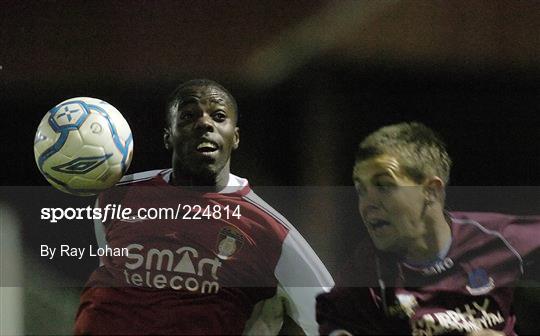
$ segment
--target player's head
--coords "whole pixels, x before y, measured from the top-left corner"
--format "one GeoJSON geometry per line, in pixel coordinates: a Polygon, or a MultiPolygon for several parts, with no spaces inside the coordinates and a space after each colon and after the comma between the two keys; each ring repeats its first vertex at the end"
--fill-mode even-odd
{"type": "Polygon", "coordinates": [[[175,174],[181,174],[177,178],[199,181],[211,181],[221,177],[228,179],[231,152],[239,146],[239,130],[237,126],[238,114],[236,100],[222,85],[214,81],[205,79],[195,79],[180,84],[172,94],[167,106],[167,123],[164,134],[165,147],[172,152],[172,162],[175,174]]]}
{"type": "Polygon", "coordinates": [[[387,251],[401,251],[429,233],[430,218],[441,214],[444,208],[444,189],[449,179],[451,162],[444,144],[434,131],[422,124],[414,122],[396,124],[381,128],[368,136],[360,143],[353,172],[353,179],[359,195],[359,210],[368,231],[377,248],[387,251]]]}

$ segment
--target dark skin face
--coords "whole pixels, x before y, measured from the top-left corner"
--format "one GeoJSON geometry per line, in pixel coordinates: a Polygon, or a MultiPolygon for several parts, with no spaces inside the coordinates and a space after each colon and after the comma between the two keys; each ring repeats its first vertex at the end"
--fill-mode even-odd
{"type": "Polygon", "coordinates": [[[239,130],[236,126],[237,112],[227,94],[218,88],[211,86],[199,86],[186,89],[180,98],[177,110],[173,107],[170,117],[170,125],[165,129],[164,136],[165,147],[172,152],[172,160],[173,172],[171,183],[175,185],[194,186],[206,186],[218,190],[227,186],[230,170],[230,159],[232,151],[238,147],[239,141],[239,130]]]}

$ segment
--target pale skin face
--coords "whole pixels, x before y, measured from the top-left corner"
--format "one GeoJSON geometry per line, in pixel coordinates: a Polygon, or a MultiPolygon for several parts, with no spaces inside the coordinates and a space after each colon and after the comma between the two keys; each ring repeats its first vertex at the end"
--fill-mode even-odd
{"type": "Polygon", "coordinates": [[[172,151],[172,162],[173,170],[172,183],[176,185],[201,186],[212,186],[219,190],[227,185],[230,171],[230,159],[232,151],[239,147],[239,130],[236,126],[237,112],[226,93],[216,87],[210,86],[197,86],[185,90],[185,92],[180,98],[177,112],[172,114],[170,125],[165,131],[164,135],[165,147],[172,151]]]}
{"type": "Polygon", "coordinates": [[[398,159],[390,155],[384,154],[355,164],[353,175],[354,183],[359,196],[358,208],[370,236],[377,249],[388,252],[396,253],[410,260],[414,260],[419,262],[428,261],[435,257],[447,242],[450,236],[450,230],[445,218],[443,210],[443,202],[444,184],[441,179],[435,176],[428,177],[420,183],[416,182],[406,174],[398,159]]]}

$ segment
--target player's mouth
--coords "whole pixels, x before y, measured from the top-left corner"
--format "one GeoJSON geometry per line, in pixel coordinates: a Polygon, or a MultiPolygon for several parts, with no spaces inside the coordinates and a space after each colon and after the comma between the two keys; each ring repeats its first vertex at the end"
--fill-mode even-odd
{"type": "Polygon", "coordinates": [[[213,157],[218,154],[219,148],[218,144],[210,140],[202,140],[196,147],[196,151],[201,155],[207,157],[213,157]]]}

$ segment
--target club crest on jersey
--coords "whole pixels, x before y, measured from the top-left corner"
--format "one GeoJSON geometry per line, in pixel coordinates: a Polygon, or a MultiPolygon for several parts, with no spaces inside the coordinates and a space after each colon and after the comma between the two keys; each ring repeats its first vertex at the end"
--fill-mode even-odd
{"type": "Polygon", "coordinates": [[[471,294],[476,296],[485,294],[491,291],[495,286],[493,278],[488,276],[487,272],[481,268],[476,268],[471,271],[468,275],[469,284],[466,287],[467,291],[471,294]]]}
{"type": "Polygon", "coordinates": [[[230,257],[241,249],[244,243],[244,235],[240,231],[233,227],[225,227],[220,230],[218,237],[217,249],[218,253],[218,257],[225,260],[230,258],[230,257]]]}

